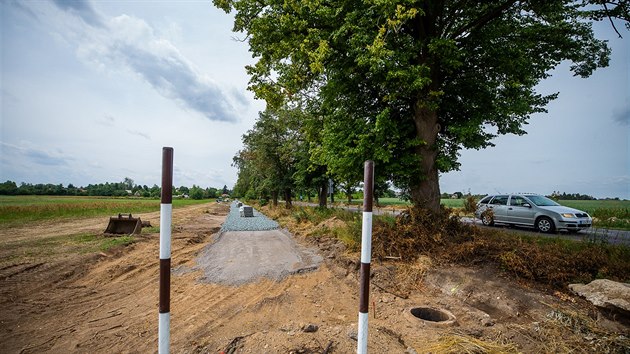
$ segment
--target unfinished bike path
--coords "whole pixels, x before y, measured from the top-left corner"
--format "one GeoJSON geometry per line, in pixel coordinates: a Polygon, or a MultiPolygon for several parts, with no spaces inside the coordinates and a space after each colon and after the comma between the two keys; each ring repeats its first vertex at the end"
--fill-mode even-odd
{"type": "Polygon", "coordinates": [[[213,243],[205,247],[198,257],[196,269],[204,271],[201,281],[226,285],[239,285],[265,278],[280,280],[289,275],[317,269],[322,260],[315,250],[304,247],[296,243],[293,237],[288,231],[280,229],[277,223],[255,210],[253,217],[241,217],[239,211],[239,207],[234,203],[230,207],[230,212],[222,226],[218,239],[213,243]]]}

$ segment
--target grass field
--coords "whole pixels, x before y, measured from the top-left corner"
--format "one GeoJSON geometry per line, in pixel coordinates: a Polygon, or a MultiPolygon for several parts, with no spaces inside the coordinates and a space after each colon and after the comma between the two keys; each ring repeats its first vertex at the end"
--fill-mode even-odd
{"type": "MultiPolygon", "coordinates": [[[[5,227],[20,225],[29,222],[44,220],[78,218],[113,215],[120,213],[138,213],[160,211],[160,200],[156,199],[126,198],[86,197],[31,196],[0,196],[0,226],[5,227]]],[[[173,207],[196,204],[206,203],[210,200],[173,199],[173,207]]]]}

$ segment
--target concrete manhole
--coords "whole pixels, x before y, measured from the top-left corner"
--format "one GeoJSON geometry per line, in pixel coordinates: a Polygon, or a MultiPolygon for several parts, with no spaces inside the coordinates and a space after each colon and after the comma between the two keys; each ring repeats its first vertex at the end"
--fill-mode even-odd
{"type": "Polygon", "coordinates": [[[442,327],[454,325],[456,322],[456,317],[448,310],[429,307],[415,307],[405,310],[405,316],[409,321],[413,323],[437,327],[442,327]]]}

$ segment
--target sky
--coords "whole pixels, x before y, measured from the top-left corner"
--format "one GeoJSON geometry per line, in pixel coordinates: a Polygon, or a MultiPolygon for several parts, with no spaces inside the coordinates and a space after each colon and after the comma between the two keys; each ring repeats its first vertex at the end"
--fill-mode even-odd
{"type": "MultiPolygon", "coordinates": [[[[248,78],[244,66],[254,63],[243,35],[231,32],[234,18],[212,6],[211,1],[160,1],[149,4],[141,1],[1,1],[0,6],[0,181],[85,185],[123,181],[126,176],[141,185],[160,185],[162,146],[174,147],[174,182],[175,186],[232,187],[237,180],[237,169],[231,166],[232,158],[241,147],[241,136],[252,127],[264,103],[247,90],[248,78]]],[[[541,93],[560,92],[559,98],[548,105],[548,113],[534,115],[526,127],[527,135],[496,137],[494,148],[461,151],[461,170],[441,175],[441,190],[450,193],[458,191],[479,194],[517,192],[550,193],[554,191],[630,199],[630,32],[618,26],[625,38],[619,39],[607,22],[594,25],[598,37],[608,39],[612,49],[611,64],[587,79],[572,77],[565,63],[537,87],[541,93]]]]}

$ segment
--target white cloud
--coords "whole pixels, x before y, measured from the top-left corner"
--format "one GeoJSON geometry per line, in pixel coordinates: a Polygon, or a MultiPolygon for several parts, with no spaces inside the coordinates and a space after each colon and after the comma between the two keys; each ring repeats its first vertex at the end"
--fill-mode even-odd
{"type": "MultiPolygon", "coordinates": [[[[244,95],[230,87],[222,87],[201,72],[167,39],[159,36],[153,28],[144,20],[125,14],[110,18],[106,18],[95,10],[89,1],[67,1],[55,0],[54,4],[66,15],[62,20],[49,20],[57,26],[60,35],[76,47],[78,58],[104,71],[120,72],[122,68],[132,72],[153,87],[159,94],[180,104],[183,108],[200,113],[209,120],[233,122],[238,121],[243,110],[238,108],[249,102],[244,95]]],[[[48,20],[45,13],[40,10],[36,12],[40,21],[48,20]]]]}

